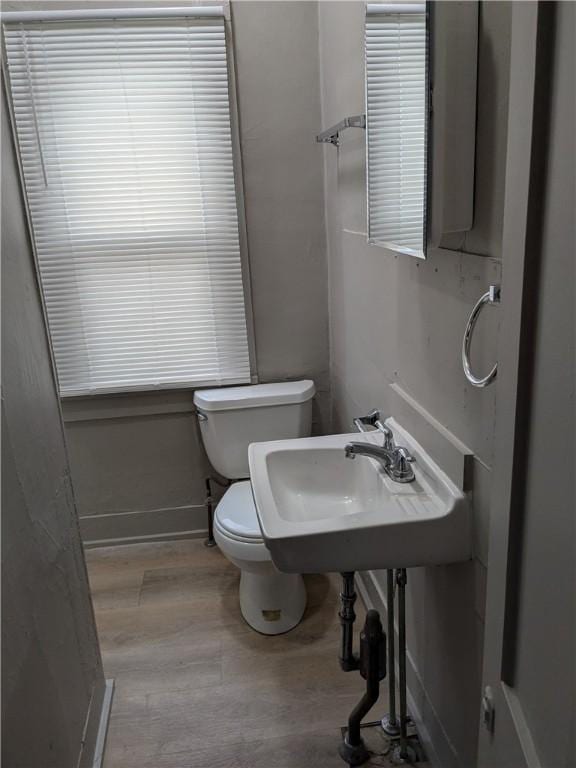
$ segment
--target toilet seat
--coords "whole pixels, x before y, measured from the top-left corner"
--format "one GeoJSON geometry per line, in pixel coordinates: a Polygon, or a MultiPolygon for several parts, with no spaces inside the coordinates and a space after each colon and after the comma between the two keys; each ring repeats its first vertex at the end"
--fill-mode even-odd
{"type": "Polygon", "coordinates": [[[268,564],[272,566],[271,556],[264,543],[254,503],[250,481],[243,481],[234,484],[228,489],[217,506],[214,516],[214,536],[220,548],[225,555],[240,568],[253,567],[259,568],[259,564],[268,564]]]}
{"type": "Polygon", "coordinates": [[[232,484],[228,489],[217,506],[214,517],[214,524],[222,535],[230,539],[251,544],[264,544],[252,492],[251,481],[243,481],[232,484]]]}

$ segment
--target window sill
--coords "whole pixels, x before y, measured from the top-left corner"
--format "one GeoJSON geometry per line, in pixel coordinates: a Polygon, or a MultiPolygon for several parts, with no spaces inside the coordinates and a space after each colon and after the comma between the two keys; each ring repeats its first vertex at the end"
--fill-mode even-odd
{"type": "Polygon", "coordinates": [[[189,414],[194,413],[193,397],[194,388],[173,390],[136,391],[117,394],[100,394],[61,398],[63,419],[66,424],[75,422],[92,421],[106,419],[117,419],[168,414],[189,414]]]}

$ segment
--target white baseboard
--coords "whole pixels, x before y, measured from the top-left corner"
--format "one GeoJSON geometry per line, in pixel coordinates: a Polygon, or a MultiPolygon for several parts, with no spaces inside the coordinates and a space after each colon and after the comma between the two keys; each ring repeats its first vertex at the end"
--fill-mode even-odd
{"type": "Polygon", "coordinates": [[[84,515],[79,518],[81,533],[84,546],[88,548],[126,544],[203,537],[207,535],[207,514],[205,505],[193,505],[181,507],[123,512],[114,512],[102,514],[84,515]]]}
{"type": "Polygon", "coordinates": [[[168,532],[164,534],[138,535],[126,537],[98,539],[83,542],[84,549],[125,545],[172,541],[207,538],[208,534],[207,529],[199,529],[197,530],[168,532]]]}
{"type": "MultiPolygon", "coordinates": [[[[409,713],[415,724],[419,737],[428,759],[434,768],[460,768],[458,756],[428,696],[412,656],[407,649],[407,700],[409,713]],[[419,706],[417,702],[425,702],[419,706]]],[[[367,609],[376,609],[386,618],[387,612],[387,603],[385,594],[374,572],[370,571],[356,574],[356,583],[360,597],[367,609]]],[[[395,675],[398,680],[398,668],[395,675]]]]}
{"type": "Polygon", "coordinates": [[[114,679],[103,679],[101,668],[93,688],[89,707],[87,713],[77,764],[77,768],[102,768],[103,757],[114,689],[114,679]]]}
{"type": "Polygon", "coordinates": [[[105,685],[105,690],[102,705],[101,714],[96,741],[95,745],[93,763],[93,768],[102,768],[107,734],[111,711],[114,689],[114,679],[107,679],[105,685]]]}

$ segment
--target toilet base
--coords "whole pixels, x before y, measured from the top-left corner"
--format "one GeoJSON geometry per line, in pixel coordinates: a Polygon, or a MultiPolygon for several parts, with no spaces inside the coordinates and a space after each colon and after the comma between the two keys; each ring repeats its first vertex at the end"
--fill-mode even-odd
{"type": "Polygon", "coordinates": [[[300,574],[286,574],[278,572],[271,564],[261,572],[241,571],[239,594],[241,612],[247,623],[255,630],[266,635],[275,635],[287,632],[296,626],[302,618],[306,605],[306,591],[303,578],[300,574]]]}

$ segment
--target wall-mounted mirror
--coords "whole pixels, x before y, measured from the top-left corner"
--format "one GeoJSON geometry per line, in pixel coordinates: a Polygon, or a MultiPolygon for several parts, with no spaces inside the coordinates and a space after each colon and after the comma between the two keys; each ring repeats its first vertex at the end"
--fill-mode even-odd
{"type": "Polygon", "coordinates": [[[368,230],[369,243],[424,259],[430,247],[442,247],[446,235],[469,230],[473,224],[478,10],[477,2],[396,2],[367,4],[365,35],[368,230]]]}

